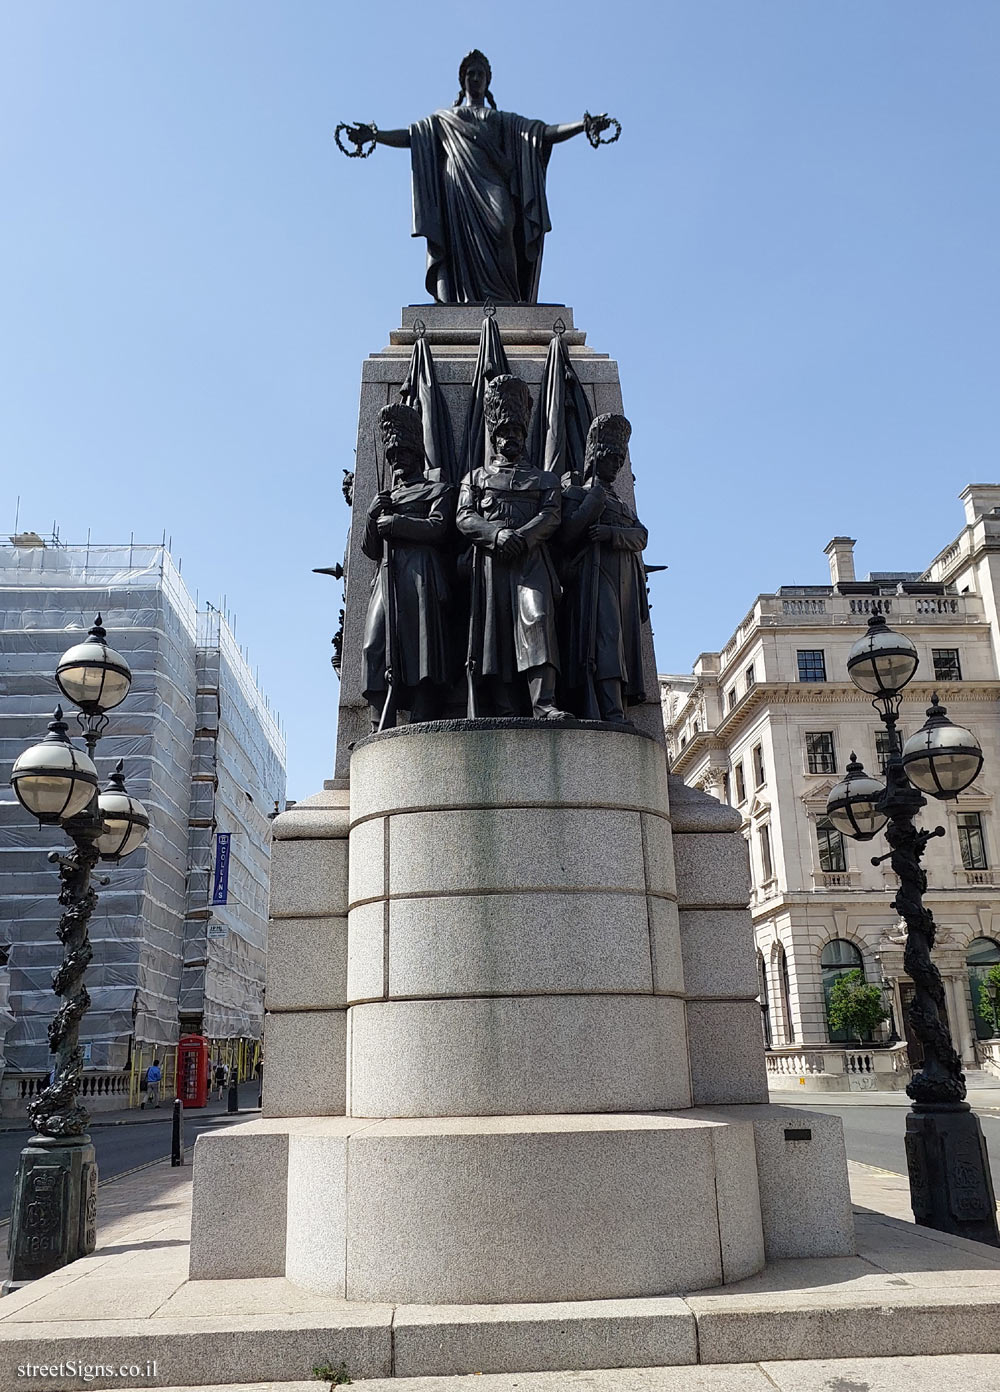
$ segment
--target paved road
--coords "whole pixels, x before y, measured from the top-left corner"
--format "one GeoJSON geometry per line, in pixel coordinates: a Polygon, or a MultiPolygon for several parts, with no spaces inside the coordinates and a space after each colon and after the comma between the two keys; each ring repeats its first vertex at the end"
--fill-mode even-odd
{"type": "MultiPolygon", "coordinates": [[[[896,1106],[850,1106],[840,1107],[824,1105],[815,1107],[824,1114],[835,1114],[843,1120],[848,1158],[856,1161],[901,1174],[906,1174],[904,1138],[907,1108],[896,1106]]],[[[1000,1108],[977,1108],[986,1140],[996,1187],[1000,1193],[1000,1108]]],[[[808,1109],[809,1103],[804,1099],[796,1103],[800,1109],[808,1109]]]]}
{"type": "MultiPolygon", "coordinates": [[[[161,1121],[146,1121],[109,1126],[95,1126],[91,1133],[102,1181],[151,1161],[169,1157],[171,1146],[171,1115],[169,1107],[164,1107],[161,1121]]],[[[0,1133],[0,1221],[9,1217],[13,1185],[20,1153],[31,1132],[21,1130],[0,1133]]],[[[227,1124],[216,1115],[197,1116],[189,1111],[185,1117],[185,1145],[189,1155],[199,1131],[227,1124]]],[[[247,1119],[260,1115],[257,1111],[245,1113],[247,1119]]],[[[0,1245],[7,1238],[0,1233],[0,1245]]],[[[256,1083],[250,1088],[256,1095],[256,1083]]]]}

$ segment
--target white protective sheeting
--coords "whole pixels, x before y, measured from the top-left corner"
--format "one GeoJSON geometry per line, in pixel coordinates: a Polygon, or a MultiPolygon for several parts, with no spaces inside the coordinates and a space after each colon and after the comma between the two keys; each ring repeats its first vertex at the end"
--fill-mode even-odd
{"type": "MultiPolygon", "coordinates": [[[[111,646],[125,657],[134,673],[130,695],[110,716],[96,753],[102,784],[119,758],[124,758],[127,787],[149,810],[151,822],[148,844],[117,866],[101,867],[110,876],[90,924],[94,956],[85,981],[92,1000],[80,1037],[91,1044],[91,1068],[123,1068],[134,1018],[135,1038],[160,1046],[177,1041],[179,1008],[205,1011],[206,1031],[258,1035],[264,966],[269,825],[265,815],[284,797],[284,742],[223,619],[215,610],[200,616],[165,548],[155,546],[21,547],[0,547],[0,780],[7,790],[12,762],[26,745],[42,737],[59,695],[53,675],[60,654],[84,635],[100,610],[111,646]],[[233,831],[229,903],[213,911],[229,931],[224,939],[212,936],[210,961],[193,993],[182,961],[210,954],[190,951],[193,924],[205,939],[214,829],[233,831]],[[214,708],[214,732],[204,714],[214,708]]],[[[49,1067],[47,1029],[56,1005],[50,978],[59,961],[57,875],[46,854],[67,844],[59,828],[40,828],[8,792],[0,803],[0,942],[10,942],[10,1008],[14,1017],[4,1045],[8,1071],[38,1073],[49,1067]]]]}

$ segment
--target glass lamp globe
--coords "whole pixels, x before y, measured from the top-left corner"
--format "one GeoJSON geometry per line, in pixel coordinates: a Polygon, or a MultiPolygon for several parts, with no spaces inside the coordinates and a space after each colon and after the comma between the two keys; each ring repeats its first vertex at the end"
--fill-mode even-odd
{"type": "Polygon", "coordinates": [[[61,707],[57,707],[44,740],[21,753],[13,767],[11,782],[18,800],[41,824],[56,824],[83,811],[90,802],[98,785],[97,770],[87,754],[75,748],[68,737],[61,707]]]}
{"type": "Polygon", "coordinates": [[[935,693],[924,726],[907,740],[903,747],[902,762],[907,777],[918,789],[940,799],[952,798],[969,786],[979,773],[984,761],[981,747],[971,732],[951,722],[935,693]]]}
{"type": "Polygon", "coordinates": [[[838,831],[859,841],[871,840],[884,826],[889,818],[880,809],[880,801],[885,791],[884,784],[868,775],[852,751],[845,778],[830,791],[827,803],[827,816],[838,831]]]}
{"type": "Polygon", "coordinates": [[[61,657],[56,670],[56,681],[64,696],[89,714],[97,714],[118,706],[128,695],[132,679],[131,670],[123,657],[108,646],[101,615],[98,614],[86,640],[70,648],[61,657]]]}
{"type": "Polygon", "coordinates": [[[889,628],[883,615],[877,614],[869,618],[867,632],[852,648],[847,661],[847,669],[852,682],[861,690],[875,697],[895,696],[911,680],[918,666],[918,655],[914,644],[906,637],[889,628]]]}
{"type": "Polygon", "coordinates": [[[119,761],[114,771],[110,776],[107,788],[99,794],[98,803],[105,828],[98,840],[98,846],[102,859],[117,862],[142,845],[148,832],[149,816],[139,800],[129,795],[125,787],[123,773],[123,762],[119,761]]]}

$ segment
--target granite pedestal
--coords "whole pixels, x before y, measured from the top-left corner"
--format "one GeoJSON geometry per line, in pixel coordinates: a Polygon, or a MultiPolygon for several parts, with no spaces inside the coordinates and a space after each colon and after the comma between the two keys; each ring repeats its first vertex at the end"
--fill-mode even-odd
{"type": "Polygon", "coordinates": [[[853,1243],[840,1124],[830,1117],[795,1126],[768,1106],[747,916],[745,850],[732,812],[702,795],[681,789],[672,832],[664,748],[650,736],[597,725],[524,720],[405,727],[362,740],[353,753],[349,815],[315,800],[276,823],[276,849],[296,845],[297,875],[309,854],[327,868],[347,825],[346,954],[330,923],[343,921],[297,891],[295,919],[279,919],[279,960],[269,966],[282,1006],[266,1024],[265,1119],[252,1127],[200,1139],[196,1151],[191,1277],[283,1275],[318,1293],[354,1301],[450,1304],[639,1298],[719,1285],[757,1273],[771,1253],[844,1255],[853,1243]],[[342,1115],[283,1124],[298,1075],[343,1075],[342,1115]],[[253,1177],[247,1202],[268,1218],[251,1242],[233,1230],[216,1199],[233,1164],[253,1177]],[[316,971],[299,922],[322,923],[330,959],[316,971]],[[279,1046],[305,1019],[313,1022],[306,1044],[283,1061],[279,1046]],[[346,1053],[329,1023],[343,1013],[346,1053]]]}

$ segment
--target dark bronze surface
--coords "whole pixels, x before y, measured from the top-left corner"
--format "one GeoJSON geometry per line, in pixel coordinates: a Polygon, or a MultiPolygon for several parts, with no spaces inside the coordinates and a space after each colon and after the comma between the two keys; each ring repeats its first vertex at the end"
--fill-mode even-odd
{"type": "Polygon", "coordinates": [[[341,151],[352,158],[369,156],[377,144],[410,149],[413,198],[413,234],[427,239],[426,288],[438,303],[537,303],[544,236],[551,228],[546,197],[546,170],[552,146],[583,132],[594,147],[616,141],[622,128],[616,119],[603,114],[556,126],[497,109],[490,87],[492,76],[488,59],[477,49],[464,57],[458,71],[461,89],[453,106],[441,109],[403,129],[381,131],[372,123],[339,124],[334,135],[341,151]],[[343,132],[355,149],[347,149],[340,138],[343,132]],[[601,136],[613,128],[614,133],[608,141],[601,136]]]}

